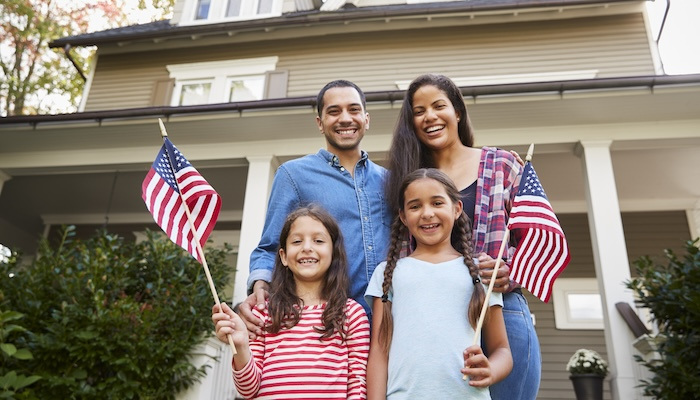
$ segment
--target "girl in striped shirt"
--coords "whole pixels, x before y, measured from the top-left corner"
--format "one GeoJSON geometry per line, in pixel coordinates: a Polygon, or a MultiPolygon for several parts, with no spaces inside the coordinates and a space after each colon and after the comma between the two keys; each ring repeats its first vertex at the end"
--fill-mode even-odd
{"type": "Polygon", "coordinates": [[[369,348],[369,321],[361,305],[348,297],[347,261],[341,232],[335,220],[321,207],[312,205],[297,209],[288,215],[280,235],[280,245],[270,286],[270,295],[266,310],[253,310],[257,317],[265,322],[264,334],[250,342],[245,322],[223,302],[220,308],[214,305],[212,319],[216,327],[216,337],[224,343],[228,343],[227,335],[231,335],[238,351],[232,360],[234,382],[238,391],[244,398],[271,399],[315,398],[330,399],[366,399],[366,366],[369,348]]]}

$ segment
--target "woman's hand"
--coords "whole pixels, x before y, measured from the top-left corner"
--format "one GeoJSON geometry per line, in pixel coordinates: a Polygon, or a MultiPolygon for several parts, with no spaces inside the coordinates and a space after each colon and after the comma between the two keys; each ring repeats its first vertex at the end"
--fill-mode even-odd
{"type": "MultiPolygon", "coordinates": [[[[478,266],[480,270],[480,276],[483,283],[488,286],[490,283],[493,271],[496,265],[496,260],[492,258],[486,253],[480,253],[478,259],[479,263],[478,266]]],[[[510,270],[509,266],[502,260],[500,261],[493,291],[502,293],[508,290],[510,282],[509,274],[510,270]]]]}

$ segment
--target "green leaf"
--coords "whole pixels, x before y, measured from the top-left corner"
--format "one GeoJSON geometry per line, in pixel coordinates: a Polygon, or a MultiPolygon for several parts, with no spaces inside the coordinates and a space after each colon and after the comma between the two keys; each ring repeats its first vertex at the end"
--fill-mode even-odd
{"type": "Polygon", "coordinates": [[[17,377],[14,387],[15,390],[18,390],[30,385],[36,382],[42,378],[39,376],[34,375],[30,376],[25,376],[21,375],[17,377]]]}
{"type": "Polygon", "coordinates": [[[76,336],[77,337],[84,340],[88,340],[96,338],[98,335],[98,333],[93,331],[81,331],[77,333],[76,336]]]}
{"type": "Polygon", "coordinates": [[[17,373],[14,371],[8,371],[4,376],[0,377],[0,386],[4,389],[13,388],[16,382],[17,378],[17,373]]]}
{"type": "Polygon", "coordinates": [[[33,356],[31,352],[27,349],[18,349],[14,355],[14,358],[22,360],[28,360],[33,359],[33,356]]]}
{"type": "Polygon", "coordinates": [[[5,311],[1,313],[0,314],[0,323],[4,324],[6,322],[17,320],[23,318],[24,315],[18,312],[14,311],[5,311]]]}
{"type": "Polygon", "coordinates": [[[0,349],[5,353],[10,356],[13,356],[17,351],[16,347],[13,344],[9,343],[0,343],[0,349]]]}

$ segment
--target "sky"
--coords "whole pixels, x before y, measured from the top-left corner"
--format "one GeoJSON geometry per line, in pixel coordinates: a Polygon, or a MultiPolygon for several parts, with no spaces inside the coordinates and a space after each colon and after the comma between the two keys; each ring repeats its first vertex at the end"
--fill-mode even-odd
{"type": "Polygon", "coordinates": [[[653,32],[658,33],[665,9],[670,2],[669,12],[659,39],[659,50],[666,75],[700,73],[700,0],[656,0],[648,3],[653,32]]]}

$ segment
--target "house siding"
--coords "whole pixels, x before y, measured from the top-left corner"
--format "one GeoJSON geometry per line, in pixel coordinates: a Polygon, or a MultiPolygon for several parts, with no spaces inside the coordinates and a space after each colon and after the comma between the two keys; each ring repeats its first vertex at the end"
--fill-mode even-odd
{"type": "MultiPolygon", "coordinates": [[[[527,297],[531,311],[535,315],[536,329],[542,348],[542,376],[538,400],[550,399],[555,400],[575,399],[573,388],[565,368],[570,357],[578,348],[589,348],[597,351],[607,359],[605,340],[603,330],[558,330],[555,326],[554,308],[552,302],[544,303],[528,293],[527,297]]],[[[684,242],[690,239],[690,232],[684,211],[650,211],[623,213],[622,218],[630,263],[644,255],[648,255],[657,262],[664,265],[663,249],[669,248],[678,254],[683,254],[684,242]]],[[[558,216],[567,237],[571,254],[571,262],[561,277],[572,278],[595,277],[595,272],[588,221],[585,214],[562,214],[558,216]]],[[[608,377],[604,386],[604,399],[611,399],[608,377]]]]}
{"type": "Polygon", "coordinates": [[[445,27],[422,29],[339,34],[318,37],[227,45],[204,46],[185,50],[166,50],[128,55],[101,55],[86,105],[86,111],[152,106],[153,93],[157,88],[156,82],[169,79],[166,65],[275,55],[280,58],[276,69],[288,71],[287,97],[314,95],[329,80],[344,78],[356,82],[366,91],[397,89],[396,80],[410,80],[423,73],[438,72],[454,78],[579,70],[598,70],[597,78],[654,74],[654,67],[641,14],[561,20],[445,27]]]}

